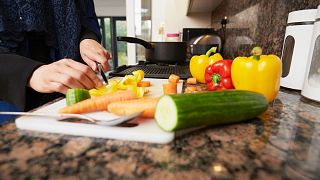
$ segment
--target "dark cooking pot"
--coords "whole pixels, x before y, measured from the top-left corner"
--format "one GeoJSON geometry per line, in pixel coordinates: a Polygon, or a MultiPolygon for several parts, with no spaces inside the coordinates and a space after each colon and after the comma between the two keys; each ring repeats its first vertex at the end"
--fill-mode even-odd
{"type": "Polygon", "coordinates": [[[150,42],[150,43],[141,39],[132,37],[124,37],[120,36],[116,38],[119,41],[125,41],[131,43],[136,43],[141,45],[145,47],[145,55],[146,61],[157,63],[178,64],[182,64],[186,61],[187,49],[187,43],[185,42],[150,42]]]}

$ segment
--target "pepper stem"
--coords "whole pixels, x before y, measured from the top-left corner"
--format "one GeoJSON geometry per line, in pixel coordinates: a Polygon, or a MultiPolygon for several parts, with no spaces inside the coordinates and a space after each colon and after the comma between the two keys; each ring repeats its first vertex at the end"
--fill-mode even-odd
{"type": "Polygon", "coordinates": [[[220,75],[215,73],[215,75],[214,73],[211,77],[213,83],[214,81],[214,85],[215,87],[218,86],[219,81],[220,83],[221,77],[220,75]]]}
{"type": "Polygon", "coordinates": [[[251,53],[253,57],[253,59],[258,60],[260,60],[260,56],[262,55],[262,48],[257,46],[258,47],[254,47],[251,52],[251,53]]]}
{"type": "Polygon", "coordinates": [[[217,47],[213,47],[211,48],[206,52],[206,56],[210,57],[209,56],[213,53],[216,53],[217,47]]]}

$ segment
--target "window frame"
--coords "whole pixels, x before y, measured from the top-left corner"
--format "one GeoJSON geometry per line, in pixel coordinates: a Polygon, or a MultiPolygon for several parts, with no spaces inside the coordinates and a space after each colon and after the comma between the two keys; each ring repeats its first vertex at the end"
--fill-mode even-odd
{"type": "Polygon", "coordinates": [[[126,21],[126,17],[124,16],[98,16],[97,18],[99,19],[100,23],[100,27],[102,31],[102,44],[105,48],[106,41],[105,36],[104,36],[106,32],[105,26],[104,19],[109,18],[110,20],[110,28],[111,46],[111,50],[113,62],[113,69],[116,69],[118,66],[118,55],[117,38],[117,34],[116,36],[117,31],[116,22],[119,21],[126,21]]]}

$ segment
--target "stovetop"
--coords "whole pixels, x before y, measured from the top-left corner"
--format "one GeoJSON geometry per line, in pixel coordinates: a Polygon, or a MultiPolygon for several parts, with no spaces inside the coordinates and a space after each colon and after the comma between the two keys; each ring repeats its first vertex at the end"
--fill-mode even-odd
{"type": "Polygon", "coordinates": [[[148,62],[140,62],[136,65],[124,65],[119,67],[113,71],[108,74],[111,76],[124,76],[130,74],[134,71],[139,70],[143,70],[145,73],[145,77],[148,78],[159,78],[164,79],[168,78],[171,74],[175,74],[179,76],[180,76],[181,79],[186,79],[192,76],[189,70],[189,66],[186,62],[186,64],[179,65],[177,64],[166,64],[160,63],[162,64],[156,64],[148,62]]]}

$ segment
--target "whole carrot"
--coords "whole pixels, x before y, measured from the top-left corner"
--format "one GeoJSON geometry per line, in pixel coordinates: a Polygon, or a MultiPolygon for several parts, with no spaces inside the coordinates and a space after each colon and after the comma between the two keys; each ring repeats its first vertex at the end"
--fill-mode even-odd
{"type": "Polygon", "coordinates": [[[110,103],[108,107],[108,111],[115,114],[120,115],[129,115],[134,113],[143,111],[143,112],[140,116],[140,117],[147,118],[153,118],[155,113],[156,106],[159,100],[159,98],[140,98],[142,99],[138,99],[114,102],[110,103]]]}
{"type": "Polygon", "coordinates": [[[84,100],[70,106],[65,107],[59,110],[59,113],[72,113],[76,114],[92,112],[97,111],[107,110],[108,106],[111,102],[122,101],[136,98],[135,94],[133,90],[129,90],[125,91],[119,91],[109,94],[102,96],[96,97],[89,99],[84,100]]]}

